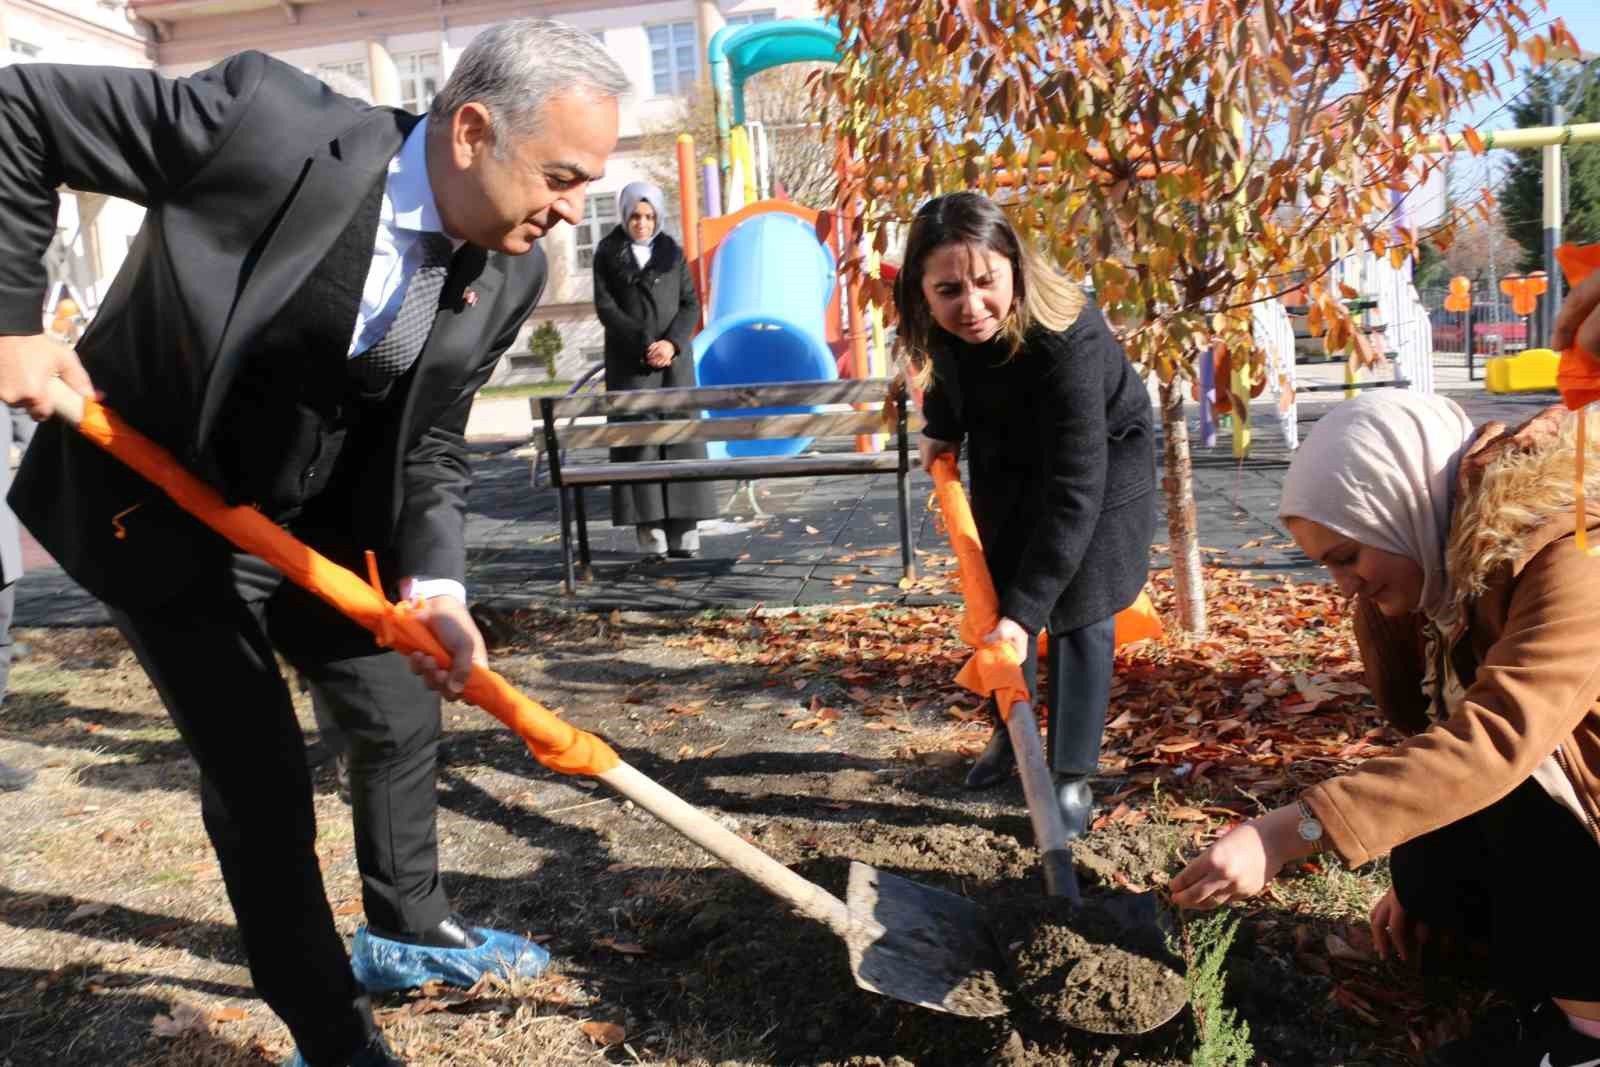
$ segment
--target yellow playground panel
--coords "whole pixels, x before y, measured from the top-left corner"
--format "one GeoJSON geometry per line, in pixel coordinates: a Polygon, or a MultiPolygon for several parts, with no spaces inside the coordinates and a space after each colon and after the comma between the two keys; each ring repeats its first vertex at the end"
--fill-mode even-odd
{"type": "Polygon", "coordinates": [[[1560,360],[1559,354],[1549,349],[1526,349],[1515,355],[1492,358],[1486,363],[1486,387],[1489,392],[1499,394],[1534,391],[1552,391],[1556,389],[1557,372],[1560,360]]]}

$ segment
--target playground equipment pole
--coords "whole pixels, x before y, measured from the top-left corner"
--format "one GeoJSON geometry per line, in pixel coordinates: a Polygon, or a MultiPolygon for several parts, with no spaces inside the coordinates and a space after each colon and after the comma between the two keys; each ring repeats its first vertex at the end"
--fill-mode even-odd
{"type": "Polygon", "coordinates": [[[676,156],[679,178],[680,217],[682,225],[682,246],[686,261],[694,265],[693,278],[701,310],[699,326],[704,327],[705,289],[699,254],[699,214],[695,186],[693,136],[684,132],[676,139],[676,156]]]}

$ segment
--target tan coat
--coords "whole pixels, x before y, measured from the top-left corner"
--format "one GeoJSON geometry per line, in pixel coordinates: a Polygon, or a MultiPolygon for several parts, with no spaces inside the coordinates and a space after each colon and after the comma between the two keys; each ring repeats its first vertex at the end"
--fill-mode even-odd
{"type": "MultiPolygon", "coordinates": [[[[1441,643],[1467,693],[1444,722],[1429,722],[1430,699],[1423,690],[1425,659],[1421,617],[1386,619],[1368,604],[1357,603],[1356,630],[1370,687],[1380,708],[1400,728],[1412,734],[1394,753],[1365,762],[1355,771],[1312,788],[1303,797],[1324,825],[1329,845],[1351,866],[1361,865],[1394,847],[1480,811],[1511,793],[1551,756],[1573,789],[1589,830],[1600,844],[1600,560],[1579,552],[1573,537],[1571,478],[1573,451],[1570,424],[1565,434],[1529,450],[1507,448],[1483,470],[1481,481],[1459,488],[1446,561],[1464,621],[1441,643]]],[[[1499,448],[1505,439],[1485,440],[1474,448],[1499,448]]],[[[1600,499],[1592,471],[1588,499],[1600,499]]],[[[1600,526],[1600,516],[1591,514],[1591,531],[1600,526]]]]}

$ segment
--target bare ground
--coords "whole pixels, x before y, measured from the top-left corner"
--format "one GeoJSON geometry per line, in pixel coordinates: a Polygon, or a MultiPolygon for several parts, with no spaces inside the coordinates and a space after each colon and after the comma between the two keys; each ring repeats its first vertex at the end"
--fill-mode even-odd
{"type": "MultiPolygon", "coordinates": [[[[596,783],[560,777],[534,763],[518,740],[474,708],[448,706],[441,784],[441,862],[451,897],[472,920],[545,938],[557,963],[536,982],[384,998],[380,1018],[396,1047],[412,1064],[931,1065],[1185,1064],[1195,1039],[1188,1013],[1144,1038],[1117,1040],[1060,1032],[1020,1011],[998,1022],[961,1021],[856,989],[841,942],[820,926],[798,917],[596,783]]],[[[199,820],[194,767],[121,639],[106,630],[21,631],[30,653],[16,666],[0,725],[0,759],[41,769],[33,788],[0,797],[0,1065],[258,1065],[289,1054],[288,1034],[251,991],[222,884],[199,820]]],[[[841,897],[850,860],[863,860],[995,907],[1041,894],[1020,788],[973,795],[959,788],[966,760],[988,733],[959,692],[864,710],[848,662],[807,661],[804,670],[776,670],[762,650],[772,633],[724,621],[521,613],[495,667],[573,722],[608,738],[625,759],[841,897]]],[[[1251,1027],[1260,1064],[1395,1064],[1411,1062],[1415,1037],[1447,1034],[1469,1013],[1460,998],[1428,1001],[1416,978],[1371,961],[1357,921],[1385,886],[1382,869],[1360,875],[1312,866],[1248,909],[1230,960],[1230,1000],[1251,1027]]],[[[1215,794],[1180,796],[1125,766],[1099,789],[1124,798],[1077,852],[1081,876],[1091,893],[1157,887],[1217,826],[1189,814],[1215,794]]],[[[319,852],[342,934],[362,921],[348,815],[325,767],[318,781],[319,852]]],[[[823,614],[806,623],[844,637],[881,632],[891,610],[823,614]]],[[[897,685],[915,694],[951,672],[908,656],[897,685]]]]}

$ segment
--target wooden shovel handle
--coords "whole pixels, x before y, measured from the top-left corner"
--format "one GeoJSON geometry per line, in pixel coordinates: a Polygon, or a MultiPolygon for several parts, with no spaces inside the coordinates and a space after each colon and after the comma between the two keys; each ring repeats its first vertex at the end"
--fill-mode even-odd
{"type": "Polygon", "coordinates": [[[1081,899],[1068,845],[1066,827],[1043,752],[1037,720],[1029,702],[1017,701],[1012,706],[1006,724],[1015,754],[1037,845],[1040,851],[1046,886],[1050,895],[1067,897],[1076,905],[1081,899]]]}
{"type": "Polygon", "coordinates": [[[61,378],[52,378],[47,385],[48,396],[54,410],[54,416],[75,427],[81,423],[84,411],[84,398],[71,388],[61,378]]]}
{"type": "Polygon", "coordinates": [[[788,902],[803,915],[823,923],[842,937],[871,919],[856,922],[843,901],[798,874],[623,761],[598,777],[662,822],[777,897],[788,902]]]}

